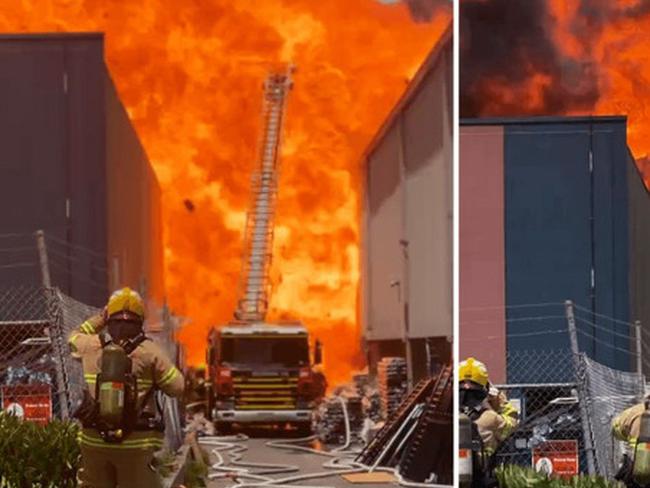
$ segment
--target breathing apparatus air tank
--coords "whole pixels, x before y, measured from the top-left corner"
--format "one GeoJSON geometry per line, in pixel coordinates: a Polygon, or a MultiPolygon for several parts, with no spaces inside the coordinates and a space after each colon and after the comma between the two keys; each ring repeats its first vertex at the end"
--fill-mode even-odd
{"type": "Polygon", "coordinates": [[[119,430],[123,425],[125,405],[131,392],[128,384],[132,366],[131,360],[124,349],[117,344],[111,343],[104,346],[101,362],[101,371],[97,379],[97,398],[99,405],[99,418],[111,429],[119,430]]]}
{"type": "Polygon", "coordinates": [[[649,401],[645,400],[645,409],[642,415],[641,414],[639,437],[636,444],[634,456],[633,474],[633,478],[636,483],[642,486],[650,485],[650,420],[649,401]]]}
{"type": "Polygon", "coordinates": [[[472,485],[473,477],[473,454],[472,449],[473,445],[472,440],[472,423],[470,419],[467,415],[460,413],[459,416],[459,448],[458,459],[459,483],[461,488],[468,488],[472,485]]]}

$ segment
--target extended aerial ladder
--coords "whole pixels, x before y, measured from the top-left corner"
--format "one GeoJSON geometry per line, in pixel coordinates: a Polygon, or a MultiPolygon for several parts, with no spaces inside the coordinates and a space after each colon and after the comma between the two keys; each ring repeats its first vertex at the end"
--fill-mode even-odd
{"type": "Polygon", "coordinates": [[[264,84],[261,143],[259,157],[259,166],[252,176],[251,183],[251,200],[247,216],[244,237],[244,249],[238,295],[237,309],[234,314],[236,320],[246,323],[263,322],[268,308],[270,285],[269,274],[271,262],[274,231],[274,222],[278,185],[280,158],[281,134],[285,114],[287,97],[292,85],[293,67],[289,67],[285,73],[273,73],[268,76],[264,84]]]}

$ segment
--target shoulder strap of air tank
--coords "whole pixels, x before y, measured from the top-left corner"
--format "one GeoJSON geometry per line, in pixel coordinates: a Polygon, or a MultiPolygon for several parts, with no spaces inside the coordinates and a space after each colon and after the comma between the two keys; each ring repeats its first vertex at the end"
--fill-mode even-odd
{"type": "Polygon", "coordinates": [[[130,340],[123,346],[125,351],[128,356],[141,344],[145,341],[152,340],[143,333],[141,333],[134,338],[130,340]]]}

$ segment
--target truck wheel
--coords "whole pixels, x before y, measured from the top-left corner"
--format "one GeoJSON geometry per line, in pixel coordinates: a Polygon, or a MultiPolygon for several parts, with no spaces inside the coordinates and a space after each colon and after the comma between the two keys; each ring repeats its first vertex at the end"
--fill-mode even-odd
{"type": "Polygon", "coordinates": [[[311,422],[300,422],[295,425],[297,430],[296,431],[296,435],[299,437],[308,437],[312,435],[313,435],[312,424],[311,422]]]}
{"type": "Polygon", "coordinates": [[[232,434],[233,432],[233,426],[231,423],[227,422],[217,422],[216,424],[216,428],[218,435],[220,435],[227,436],[232,434]]]}

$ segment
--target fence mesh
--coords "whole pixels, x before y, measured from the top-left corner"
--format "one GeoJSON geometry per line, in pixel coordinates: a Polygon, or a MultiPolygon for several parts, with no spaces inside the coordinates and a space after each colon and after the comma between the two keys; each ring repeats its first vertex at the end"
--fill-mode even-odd
{"type": "Polygon", "coordinates": [[[638,402],[644,395],[645,384],[642,376],[638,374],[618,371],[600,364],[581,354],[581,360],[584,366],[581,380],[585,382],[586,389],[585,402],[590,422],[595,450],[595,455],[599,474],[612,478],[618,467],[618,461],[623,453],[624,444],[615,440],[611,434],[611,426],[613,418],[622,411],[638,402]]]}
{"type": "MultiPolygon", "coordinates": [[[[622,454],[623,445],[612,438],[611,427],[613,418],[626,408],[637,403],[643,398],[646,378],[639,372],[629,372],[648,360],[642,357],[638,325],[590,311],[578,305],[563,303],[544,303],[509,307],[496,314],[493,307],[484,310],[472,309],[464,315],[461,309],[461,330],[463,330],[463,315],[474,324],[483,320],[480,315],[485,313],[490,326],[498,314],[505,319],[507,329],[505,370],[506,382],[498,386],[520,410],[520,424],[516,432],[501,445],[496,454],[497,463],[542,467],[545,459],[561,458],[565,461],[575,459],[579,472],[597,474],[610,478],[615,474],[622,454]]],[[[489,341],[494,340],[496,345],[503,344],[503,337],[476,338],[482,348],[489,349],[489,341]]]]}
{"type": "MultiPolygon", "coordinates": [[[[85,386],[81,362],[71,356],[67,340],[70,332],[99,310],[65,295],[55,288],[15,287],[0,290],[0,409],[39,423],[45,423],[54,418],[70,418],[82,399],[85,386]]],[[[163,415],[166,421],[166,436],[169,448],[176,449],[182,442],[182,427],[178,401],[165,399],[163,415]]],[[[174,342],[170,339],[162,344],[165,349],[171,350],[174,342]]]]}

